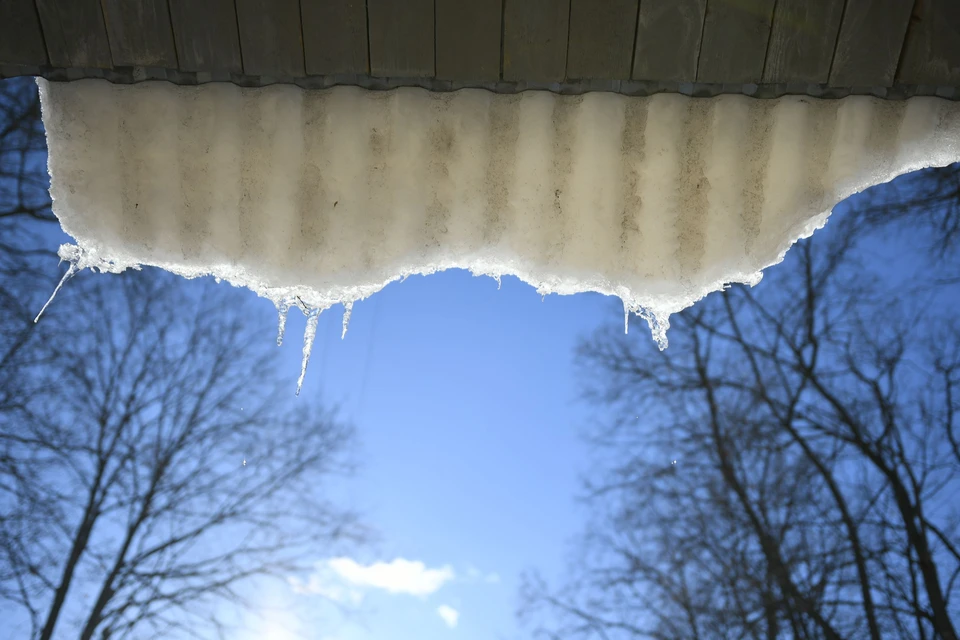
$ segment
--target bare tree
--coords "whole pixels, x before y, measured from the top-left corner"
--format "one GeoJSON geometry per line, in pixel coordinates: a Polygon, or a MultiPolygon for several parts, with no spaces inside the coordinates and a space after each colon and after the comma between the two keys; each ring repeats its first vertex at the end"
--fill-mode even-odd
{"type": "Polygon", "coordinates": [[[0,222],[17,242],[0,246],[0,374],[0,607],[4,621],[25,617],[32,637],[45,639],[65,634],[89,638],[200,636],[211,626],[222,630],[245,601],[244,588],[258,578],[285,577],[317,556],[360,541],[364,533],[353,514],[329,500],[330,480],[350,469],[351,428],[311,400],[294,398],[291,378],[277,373],[270,328],[252,318],[238,291],[199,282],[191,283],[151,270],[114,276],[82,275],[75,277],[37,326],[32,323],[38,291],[49,294],[52,282],[29,264],[34,253],[53,256],[42,226],[51,217],[44,191],[33,188],[44,183],[45,164],[32,157],[42,140],[35,86],[0,84],[0,222]]]}
{"type": "MultiPolygon", "coordinates": [[[[546,611],[552,617],[537,628],[545,637],[646,638],[908,638],[956,640],[960,608],[956,597],[960,575],[960,460],[956,422],[960,376],[960,327],[955,318],[960,297],[950,282],[893,293],[865,269],[859,243],[869,227],[868,210],[858,209],[792,250],[755,290],[739,286],[712,296],[675,318],[669,349],[661,353],[644,341],[606,329],[582,344],[579,354],[589,398],[612,415],[590,435],[604,464],[588,485],[586,499],[598,512],[584,540],[582,561],[571,583],[554,590],[534,576],[525,584],[525,615],[546,611]]],[[[939,243],[945,259],[955,247],[951,220],[957,205],[946,196],[940,206],[915,207],[913,220],[896,205],[894,215],[939,243]]],[[[910,177],[909,197],[915,202],[938,199],[953,168],[928,172],[930,191],[918,177],[910,177]]],[[[911,235],[900,227],[904,249],[911,235]]]]}
{"type": "Polygon", "coordinates": [[[23,224],[24,219],[46,222],[56,221],[51,211],[46,168],[46,149],[44,132],[40,116],[40,102],[36,87],[31,78],[16,78],[0,81],[0,275],[24,269],[24,258],[33,255],[52,255],[48,248],[40,246],[33,235],[37,227],[23,224]]]}
{"type": "Polygon", "coordinates": [[[32,79],[17,78],[0,81],[0,310],[0,411],[18,395],[15,360],[25,357],[23,351],[31,342],[42,342],[43,331],[31,331],[29,325],[30,313],[39,300],[39,290],[50,290],[50,259],[55,259],[55,248],[40,238],[45,228],[53,228],[55,224],[47,188],[45,141],[40,115],[39,97],[32,79]],[[40,263],[46,260],[46,268],[40,263]]]}
{"type": "Polygon", "coordinates": [[[36,636],[50,638],[59,622],[75,617],[82,639],[100,635],[125,636],[146,626],[165,636],[175,627],[188,631],[199,622],[185,614],[207,617],[214,599],[238,599],[237,583],[258,575],[282,575],[301,568],[308,558],[360,532],[351,514],[335,507],[325,497],[325,477],[345,469],[350,429],[316,407],[293,400],[290,383],[272,368],[273,353],[259,347],[268,328],[250,323],[236,297],[207,288],[191,297],[170,278],[149,273],[117,277],[93,276],[75,284],[73,294],[58,302],[63,313],[43,320],[61,327],[59,339],[44,345],[50,356],[18,374],[29,381],[29,394],[0,416],[0,483],[2,577],[0,594],[24,607],[34,621],[36,636]],[[91,590],[92,600],[73,598],[78,583],[91,590]]]}

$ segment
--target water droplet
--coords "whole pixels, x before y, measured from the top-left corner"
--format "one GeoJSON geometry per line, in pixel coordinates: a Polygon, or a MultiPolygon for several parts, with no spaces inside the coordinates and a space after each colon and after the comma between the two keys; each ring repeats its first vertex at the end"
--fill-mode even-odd
{"type": "Polygon", "coordinates": [[[302,386],[313,345],[317,329],[320,312],[320,309],[311,309],[308,315],[304,336],[303,353],[301,371],[298,381],[296,395],[299,396],[302,386]]]}

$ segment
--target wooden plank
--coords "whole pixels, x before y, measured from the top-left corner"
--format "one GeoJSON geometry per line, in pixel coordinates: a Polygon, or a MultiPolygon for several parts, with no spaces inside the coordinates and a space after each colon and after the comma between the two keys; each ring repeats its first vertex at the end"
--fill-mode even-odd
{"type": "Polygon", "coordinates": [[[846,7],[839,34],[829,81],[831,86],[852,87],[887,87],[893,84],[902,46],[914,0],[872,0],[868,2],[849,0],[846,7]]]}
{"type": "Polygon", "coordinates": [[[371,74],[379,77],[433,77],[435,73],[434,7],[433,0],[367,0],[369,27],[370,53],[371,74]]]}
{"type": "Polygon", "coordinates": [[[570,24],[566,76],[571,79],[592,78],[617,79],[630,79],[638,10],[638,0],[570,0],[570,24]]]}
{"type": "Polygon", "coordinates": [[[46,65],[48,59],[37,11],[32,0],[4,0],[0,22],[0,64],[33,65],[46,65]]]}
{"type": "Polygon", "coordinates": [[[168,0],[180,69],[184,71],[227,71],[235,73],[242,73],[242,64],[236,12],[233,0],[168,0]]]}
{"type": "Polygon", "coordinates": [[[898,72],[898,82],[905,84],[948,85],[960,85],[960,2],[956,0],[925,0],[917,4],[907,32],[903,55],[898,72]]]}
{"type": "Polygon", "coordinates": [[[764,62],[771,29],[775,0],[710,0],[706,13],[697,76],[698,82],[717,83],[758,83],[762,81],[764,62]]]}
{"type": "Polygon", "coordinates": [[[91,68],[111,68],[113,63],[101,6],[99,0],[35,0],[51,65],[58,67],[91,68]]]}
{"type": "Polygon", "coordinates": [[[139,0],[135,2],[128,0],[101,0],[114,66],[148,66],[174,69],[178,67],[172,29],[166,0],[139,0]]]}
{"type": "Polygon", "coordinates": [[[366,4],[364,0],[301,0],[301,13],[306,73],[322,75],[339,73],[369,74],[366,4]]]}
{"type": "Polygon", "coordinates": [[[569,30],[569,0],[505,0],[503,56],[503,76],[505,80],[523,80],[535,82],[559,82],[565,79],[567,42],[569,30]]]}
{"type": "Polygon", "coordinates": [[[699,57],[707,0],[641,0],[637,24],[636,45],[633,68],[633,79],[676,82],[694,82],[697,76],[697,61],[699,57]]]}
{"type": "Polygon", "coordinates": [[[305,75],[299,4],[298,0],[235,0],[244,72],[250,75],[258,75],[300,77],[305,75]]]}
{"type": "Polygon", "coordinates": [[[436,76],[442,79],[469,81],[495,81],[499,79],[500,67],[502,0],[436,0],[436,76]]]}
{"type": "Polygon", "coordinates": [[[774,18],[764,70],[763,83],[795,82],[822,84],[828,82],[833,54],[844,6],[844,0],[778,0],[774,14],[774,18]]]}

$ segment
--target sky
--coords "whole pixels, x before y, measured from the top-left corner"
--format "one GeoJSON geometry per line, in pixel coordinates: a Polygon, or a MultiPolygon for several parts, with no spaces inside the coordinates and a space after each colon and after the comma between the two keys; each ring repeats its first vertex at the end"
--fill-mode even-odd
{"type": "MultiPolygon", "coordinates": [[[[347,335],[341,340],[343,307],[323,312],[300,399],[291,384],[289,403],[319,399],[357,427],[359,471],[337,487],[337,498],[361,513],[378,538],[355,557],[336,557],[317,549],[317,572],[283,583],[256,585],[253,600],[260,608],[238,623],[241,639],[388,640],[394,638],[482,640],[530,637],[515,617],[521,574],[533,569],[558,583],[586,513],[577,500],[582,476],[589,463],[589,451],[580,438],[593,414],[580,399],[573,361],[577,341],[603,323],[622,323],[622,303],[598,294],[541,297],[532,287],[506,275],[501,281],[453,270],[393,283],[371,298],[355,304],[347,335]]],[[[290,313],[280,356],[293,381],[300,369],[305,318],[294,309],[290,313]]],[[[273,304],[248,292],[249,312],[270,323],[277,318],[273,304]]],[[[645,322],[634,317],[630,331],[639,340],[652,340],[645,322]]],[[[71,239],[52,228],[51,246],[71,239]]],[[[199,287],[201,282],[182,280],[183,287],[199,287]]],[[[275,334],[263,334],[262,339],[274,343],[275,334]]]]}
{"type": "MultiPolygon", "coordinates": [[[[347,497],[379,532],[381,542],[353,562],[321,563],[313,591],[338,585],[346,602],[360,602],[358,615],[326,621],[328,629],[314,637],[339,640],[399,638],[444,639],[521,638],[514,616],[520,574],[534,568],[549,577],[561,574],[571,541],[583,525],[583,513],[576,501],[579,477],[586,468],[588,453],[578,436],[591,414],[580,401],[572,361],[576,341],[605,320],[621,321],[620,302],[595,294],[540,297],[532,287],[506,276],[501,283],[457,270],[393,283],[372,298],[356,304],[345,340],[340,338],[342,308],[329,309],[322,317],[302,393],[339,403],[344,417],[352,419],[359,431],[361,469],[346,489],[347,497]],[[413,589],[418,579],[427,583],[413,589]]],[[[282,352],[287,366],[298,370],[304,318],[291,315],[282,352]]],[[[288,593],[303,606],[317,606],[307,579],[288,593]]],[[[651,339],[646,326],[636,320],[637,339],[651,339]]],[[[267,313],[275,313],[269,302],[261,302],[267,313]]]]}

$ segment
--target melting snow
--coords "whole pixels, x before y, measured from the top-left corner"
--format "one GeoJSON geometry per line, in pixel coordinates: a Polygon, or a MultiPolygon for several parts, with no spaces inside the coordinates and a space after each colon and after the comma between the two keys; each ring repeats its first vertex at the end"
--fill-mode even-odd
{"type": "Polygon", "coordinates": [[[347,86],[308,91],[292,86],[245,88],[219,83],[186,88],[159,81],[117,86],[98,79],[56,84],[40,79],[55,214],[78,245],[60,249],[73,272],[86,267],[113,272],[147,263],[189,277],[209,274],[273,300],[279,311],[278,343],[282,341],[287,310],[296,303],[308,316],[301,384],[321,310],[344,303],[344,335],[353,303],[398,279],[458,267],[494,277],[514,274],[544,294],[594,291],[622,298],[626,313],[643,316],[663,347],[670,315],[730,282],[757,283],[762,269],[779,261],[792,243],[823,225],[833,205],[855,192],[908,171],[960,160],[960,104],[934,97],[895,102],[860,96],[828,101],[796,96],[764,101],[730,94],[702,100],[669,93],[636,98],[604,93],[567,96],[535,91],[503,96],[479,89],[437,94],[411,87],[380,93],[347,86]]]}

